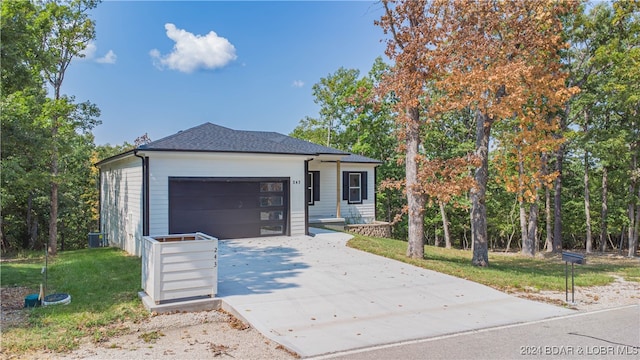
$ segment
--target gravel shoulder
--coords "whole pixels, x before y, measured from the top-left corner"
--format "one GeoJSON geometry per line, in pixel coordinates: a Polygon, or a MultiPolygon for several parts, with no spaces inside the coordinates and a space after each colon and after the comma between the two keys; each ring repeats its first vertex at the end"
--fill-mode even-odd
{"type": "MultiPolygon", "coordinates": [[[[203,359],[207,358],[264,359],[285,360],[299,358],[296,354],[290,352],[285,348],[261,335],[258,331],[241,322],[227,312],[214,310],[197,312],[154,315],[142,323],[125,323],[117,325],[118,330],[126,334],[96,341],[90,338],[83,339],[79,348],[69,353],[60,353],[40,351],[17,356],[10,354],[0,354],[2,359],[138,359],[146,358],[160,359],[203,359]]],[[[14,323],[19,320],[13,318],[14,323]]]]}
{"type": "Polygon", "coordinates": [[[154,316],[146,323],[133,326],[129,334],[109,339],[99,344],[85,343],[77,350],[63,356],[56,354],[55,359],[139,359],[143,358],[182,359],[188,358],[199,359],[218,357],[240,359],[267,359],[282,360],[298,358],[278,344],[267,339],[254,329],[241,323],[230,315],[220,311],[204,311],[195,313],[180,313],[154,316]]]}
{"type": "MultiPolygon", "coordinates": [[[[72,352],[64,354],[41,352],[17,356],[1,353],[3,359],[129,359],[150,358],[174,359],[195,358],[273,359],[278,360],[294,359],[298,357],[278,344],[266,338],[254,329],[243,324],[231,315],[221,311],[202,311],[204,312],[167,314],[153,316],[143,323],[136,324],[132,323],[118,325],[125,334],[96,342],[89,338],[84,339],[80,347],[72,352]]],[[[640,283],[626,281],[618,276],[610,285],[575,289],[575,304],[568,306],[580,312],[586,312],[635,304],[640,304],[640,283]]],[[[2,288],[2,326],[20,323],[26,310],[16,309],[17,304],[22,304],[24,296],[17,288],[2,288]],[[8,308],[13,303],[14,309],[8,308]]],[[[512,292],[513,295],[536,301],[540,301],[565,306],[565,291],[541,291],[539,292],[512,292]]]]}

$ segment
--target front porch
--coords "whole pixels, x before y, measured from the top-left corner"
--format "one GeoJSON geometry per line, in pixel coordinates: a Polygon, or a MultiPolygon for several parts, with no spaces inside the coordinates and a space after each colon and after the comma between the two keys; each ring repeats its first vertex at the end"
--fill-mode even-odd
{"type": "Polygon", "coordinates": [[[324,228],[339,231],[344,231],[372,237],[387,238],[391,238],[391,226],[389,222],[375,221],[368,223],[348,223],[345,218],[339,217],[339,218],[331,216],[309,216],[309,227],[324,228]]]}
{"type": "Polygon", "coordinates": [[[309,216],[309,220],[308,222],[310,227],[318,227],[330,229],[340,231],[345,231],[346,220],[342,217],[328,216],[309,216]]]}

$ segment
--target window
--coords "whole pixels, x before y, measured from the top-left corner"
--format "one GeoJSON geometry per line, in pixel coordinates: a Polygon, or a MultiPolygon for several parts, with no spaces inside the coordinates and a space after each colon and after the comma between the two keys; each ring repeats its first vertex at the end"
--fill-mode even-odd
{"type": "Polygon", "coordinates": [[[349,181],[349,197],[348,201],[351,203],[362,203],[361,194],[361,173],[350,173],[348,181],[349,181]]]}
{"type": "Polygon", "coordinates": [[[367,199],[367,172],[349,172],[345,171],[343,174],[343,200],[347,200],[351,204],[360,204],[367,199]]]}
{"type": "Polygon", "coordinates": [[[260,235],[279,235],[284,233],[284,229],[283,225],[264,225],[266,226],[261,226],[260,231],[260,235]]]}
{"type": "Polygon", "coordinates": [[[281,210],[275,210],[273,211],[261,211],[260,215],[260,219],[263,221],[278,220],[283,220],[283,211],[281,210]]]}
{"type": "Polygon", "coordinates": [[[260,197],[260,207],[264,207],[281,206],[285,203],[282,194],[284,187],[283,182],[260,182],[260,192],[262,193],[260,197]]]}
{"type": "Polygon", "coordinates": [[[320,201],[320,171],[309,171],[307,177],[307,183],[306,196],[309,205],[314,205],[315,201],[320,201]]]}
{"type": "Polygon", "coordinates": [[[260,192],[282,192],[283,190],[283,183],[281,182],[261,182],[260,185],[260,192]]]}
{"type": "Polygon", "coordinates": [[[264,207],[281,206],[283,205],[283,197],[281,196],[261,196],[260,199],[260,207],[264,207]]]}

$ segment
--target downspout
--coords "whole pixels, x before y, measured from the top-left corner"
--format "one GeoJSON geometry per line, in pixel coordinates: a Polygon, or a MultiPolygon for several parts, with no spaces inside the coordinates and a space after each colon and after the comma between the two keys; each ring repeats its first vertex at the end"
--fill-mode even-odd
{"type": "MultiPolygon", "coordinates": [[[[305,189],[304,187],[305,199],[305,235],[309,235],[309,201],[310,203],[309,195],[307,191],[309,187],[309,175],[308,177],[309,169],[309,160],[305,160],[304,163],[304,179],[305,179],[304,183],[305,189]]],[[[313,194],[310,195],[313,196],[313,194]]]]}
{"type": "Polygon", "coordinates": [[[134,149],[134,156],[140,158],[142,161],[142,194],[143,200],[142,209],[143,232],[143,236],[149,236],[149,158],[144,156],[138,155],[138,149],[134,149]]]}
{"type": "Polygon", "coordinates": [[[375,222],[377,218],[377,199],[378,195],[377,186],[377,166],[378,168],[377,164],[374,168],[374,188],[373,186],[374,192],[374,216],[373,221],[375,222]]]}
{"type": "Polygon", "coordinates": [[[105,236],[106,236],[103,230],[102,217],[102,170],[101,168],[96,166],[97,167],[99,172],[98,185],[98,192],[99,196],[98,201],[98,233],[102,233],[104,237],[105,236]]]}
{"type": "MultiPolygon", "coordinates": [[[[336,163],[336,218],[340,218],[341,216],[341,192],[340,181],[341,177],[340,170],[340,160],[337,160],[336,163]]],[[[345,186],[344,183],[343,186],[345,186]]]]}

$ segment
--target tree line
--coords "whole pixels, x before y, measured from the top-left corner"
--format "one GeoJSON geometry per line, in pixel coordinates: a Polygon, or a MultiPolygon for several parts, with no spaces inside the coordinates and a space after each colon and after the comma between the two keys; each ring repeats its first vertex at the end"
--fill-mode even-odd
{"type": "Polygon", "coordinates": [[[530,257],[537,252],[580,248],[588,252],[611,249],[636,256],[640,223],[640,171],[638,163],[640,132],[638,113],[640,106],[640,3],[620,1],[589,4],[575,1],[534,2],[512,1],[381,1],[385,13],[376,24],[384,31],[390,65],[377,58],[370,72],[362,77],[357,70],[340,68],[313,86],[313,94],[321,109],[317,118],[304,117],[291,135],[386,161],[378,171],[379,192],[377,217],[392,222],[394,237],[408,241],[407,256],[423,258],[423,243],[473,249],[473,264],[488,267],[488,250],[517,248],[530,257]]]}
{"type": "Polygon", "coordinates": [[[93,164],[102,158],[116,153],[131,145],[113,146],[95,146],[92,129],[100,124],[98,107],[89,101],[80,102],[72,95],[62,93],[62,87],[68,67],[74,59],[83,57],[83,51],[95,36],[95,25],[88,12],[99,4],[97,0],[72,0],[68,1],[2,1],[1,6],[1,75],[0,114],[2,133],[0,207],[0,244],[3,253],[27,249],[31,250],[46,249],[51,255],[60,250],[86,248],[88,232],[98,231],[98,173],[93,164]]]}
{"type": "MultiPolygon", "coordinates": [[[[320,109],[318,116],[303,118],[290,135],[385,161],[378,169],[378,219],[392,221],[394,237],[408,241],[408,256],[423,257],[423,243],[473,249],[472,261],[478,266],[488,266],[488,249],[518,249],[531,256],[537,251],[581,248],[590,251],[612,250],[636,256],[640,221],[639,117],[640,99],[640,4],[636,1],[585,3],[574,1],[381,1],[384,13],[377,24],[387,45],[388,64],[379,57],[366,75],[354,69],[341,68],[321,80],[311,89],[320,109]]],[[[86,247],[88,232],[98,230],[98,175],[93,163],[134,145],[95,146],[92,129],[100,123],[98,106],[61,91],[69,63],[83,55],[83,50],[95,36],[95,24],[88,14],[99,2],[92,0],[51,1],[2,1],[0,118],[2,123],[0,226],[2,252],[47,248],[49,252],[86,247]]]]}

